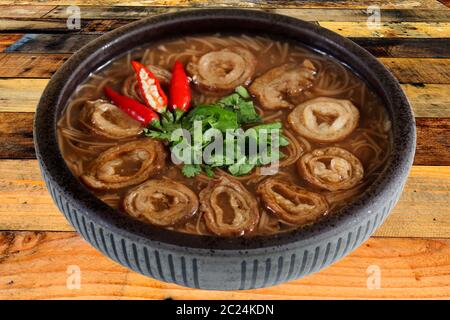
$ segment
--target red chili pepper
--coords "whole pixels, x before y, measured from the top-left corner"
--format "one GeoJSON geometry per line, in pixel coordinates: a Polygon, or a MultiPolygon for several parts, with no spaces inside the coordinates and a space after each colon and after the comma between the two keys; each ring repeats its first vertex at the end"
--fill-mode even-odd
{"type": "Polygon", "coordinates": [[[174,65],[170,85],[170,103],[169,105],[170,109],[175,111],[177,119],[185,112],[189,109],[191,101],[191,92],[188,77],[187,77],[181,62],[177,60],[174,65]]]}
{"type": "Polygon", "coordinates": [[[121,95],[109,87],[104,87],[104,92],[119,108],[130,116],[134,119],[142,123],[144,126],[151,125],[158,128],[160,128],[159,115],[155,112],[139,102],[133,99],[126,96],[121,95]]]}
{"type": "Polygon", "coordinates": [[[136,73],[140,91],[143,98],[146,104],[151,108],[159,113],[163,113],[166,109],[168,99],[161,87],[159,82],[152,72],[142,64],[136,61],[132,61],[132,65],[136,73]]]}

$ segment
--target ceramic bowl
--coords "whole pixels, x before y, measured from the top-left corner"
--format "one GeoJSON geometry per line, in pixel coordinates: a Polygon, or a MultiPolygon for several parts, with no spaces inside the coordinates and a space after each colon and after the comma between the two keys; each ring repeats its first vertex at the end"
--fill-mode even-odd
{"type": "Polygon", "coordinates": [[[398,82],[380,62],[365,50],[353,42],[321,27],[290,17],[250,10],[212,9],[180,12],[155,16],[132,23],[101,36],[74,54],[55,74],[44,91],[35,116],[34,137],[37,157],[47,186],[56,204],[67,219],[83,238],[108,257],[137,272],[156,279],[194,288],[226,290],[260,288],[300,278],[317,271],[337,261],[356,248],[381,225],[399,198],[412,163],[415,147],[415,122],[410,106],[398,82]],[[300,43],[313,49],[331,55],[348,66],[370,85],[383,100],[392,122],[393,138],[393,148],[386,169],[361,197],[333,215],[307,228],[271,236],[260,236],[249,238],[225,238],[184,234],[162,229],[137,221],[111,208],[97,198],[71,174],[60,153],[56,135],[56,124],[72,92],[91,73],[109,61],[133,48],[162,39],[207,32],[261,34],[300,43]]]}

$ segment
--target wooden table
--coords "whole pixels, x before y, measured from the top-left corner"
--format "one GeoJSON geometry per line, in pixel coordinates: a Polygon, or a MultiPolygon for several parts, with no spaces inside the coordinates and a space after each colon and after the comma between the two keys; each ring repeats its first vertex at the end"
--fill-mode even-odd
{"type": "Polygon", "coordinates": [[[265,289],[228,292],[209,292],[189,289],[153,280],[132,272],[103,256],[79,237],[53,204],[40,176],[32,142],[32,121],[37,102],[50,77],[74,51],[101,34],[139,18],[163,12],[180,10],[180,6],[205,6],[207,1],[196,0],[162,1],[133,1],[128,7],[116,5],[125,1],[107,0],[66,0],[62,1],[40,0],[38,6],[27,0],[0,0],[0,231],[0,299],[88,298],[217,299],[380,298],[450,298],[450,16],[449,1],[420,0],[410,1],[263,1],[216,0],[215,6],[251,7],[288,15],[311,21],[352,39],[374,54],[399,80],[413,107],[417,123],[417,151],[413,168],[401,199],[388,219],[376,234],[346,258],[318,273],[300,280],[265,289]],[[81,30],[68,30],[66,24],[68,5],[81,5],[81,30]],[[367,29],[367,5],[380,5],[382,25],[377,29],[367,29]],[[81,269],[81,289],[71,289],[65,285],[73,265],[81,269]],[[381,271],[380,288],[367,287],[373,270],[381,271]],[[167,4],[173,7],[156,7],[167,4]]]}

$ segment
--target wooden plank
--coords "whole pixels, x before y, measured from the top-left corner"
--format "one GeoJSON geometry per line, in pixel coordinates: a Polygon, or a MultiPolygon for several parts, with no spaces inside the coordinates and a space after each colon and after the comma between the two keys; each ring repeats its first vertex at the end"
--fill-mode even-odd
{"type": "MultiPolygon", "coordinates": [[[[0,112],[34,112],[43,90],[48,82],[48,79],[37,79],[12,78],[8,79],[0,79],[0,112]],[[20,100],[20,104],[16,103],[20,100]]],[[[450,84],[416,84],[414,85],[406,84],[401,86],[405,91],[412,105],[416,117],[450,117],[450,84]]]]}
{"type": "Polygon", "coordinates": [[[439,84],[450,84],[450,59],[417,58],[384,58],[378,58],[394,75],[398,79],[400,83],[416,83],[439,84]]]}
{"type": "Polygon", "coordinates": [[[405,84],[401,86],[407,96],[411,104],[416,117],[431,117],[435,118],[440,117],[450,117],[450,85],[428,84],[420,84],[405,84]]]}
{"type": "Polygon", "coordinates": [[[20,6],[2,5],[0,7],[0,18],[40,18],[42,17],[57,7],[53,6],[43,5],[37,5],[33,4],[33,5],[20,6]]]}
{"type": "Polygon", "coordinates": [[[449,39],[443,38],[422,39],[414,38],[352,38],[352,40],[364,48],[377,57],[400,57],[423,58],[450,58],[450,50],[449,39]]]}
{"type": "Polygon", "coordinates": [[[373,28],[368,28],[367,22],[329,22],[321,21],[319,25],[346,37],[364,37],[383,38],[387,37],[396,38],[444,38],[450,36],[450,23],[444,22],[417,22],[381,23],[379,27],[373,28]]]}
{"type": "MultiPolygon", "coordinates": [[[[376,27],[369,27],[366,21],[362,22],[334,21],[320,21],[319,25],[346,37],[372,37],[377,38],[381,37],[402,38],[443,38],[450,37],[450,22],[385,22],[376,27]]],[[[77,30],[67,28],[65,19],[52,20],[44,19],[0,19],[0,32],[34,33],[71,32],[76,32],[77,30]]],[[[109,31],[126,24],[129,20],[118,20],[110,19],[102,22],[102,20],[96,21],[86,21],[82,19],[81,24],[89,23],[88,29],[82,27],[82,31],[87,32],[104,32],[109,31]]]]}
{"type": "MultiPolygon", "coordinates": [[[[380,58],[379,60],[388,67],[388,68],[401,83],[416,83],[439,84],[450,84],[450,59],[416,58],[380,58]]],[[[16,53],[0,53],[0,78],[49,78],[70,56],[70,54],[38,54],[16,53]]]]}
{"type": "Polygon", "coordinates": [[[36,159],[33,141],[33,113],[0,113],[0,158],[11,158],[36,159]]]}
{"type": "MultiPolygon", "coordinates": [[[[443,38],[431,38],[427,39],[407,38],[366,38],[352,38],[353,41],[362,46],[373,54],[378,57],[406,57],[429,58],[450,58],[450,50],[449,39],[443,38]]],[[[90,41],[94,40],[99,35],[91,34],[37,34],[13,35],[15,36],[0,34],[0,52],[4,50],[9,53],[15,52],[30,53],[72,53],[77,50],[90,41]]]]}
{"type": "Polygon", "coordinates": [[[82,22],[81,32],[86,33],[102,33],[110,31],[122,26],[130,22],[129,20],[121,20],[113,19],[105,20],[107,19],[104,19],[100,20],[87,20],[82,22]]]}
{"type": "MultiPolygon", "coordinates": [[[[79,6],[82,19],[125,19],[134,20],[158,14],[176,12],[184,10],[192,10],[192,8],[174,7],[169,7],[165,6],[161,7],[149,6],[79,6]]],[[[72,13],[67,11],[69,6],[57,6],[57,7],[44,16],[45,18],[62,19],[67,19],[72,13]]],[[[320,9],[312,9],[315,10],[322,10],[320,9]]],[[[435,11],[443,11],[439,10],[432,10],[435,11]]],[[[443,19],[438,21],[444,21],[443,19]]]]}
{"type": "Polygon", "coordinates": [[[0,77],[5,78],[50,78],[70,56],[70,54],[19,54],[14,53],[10,54],[0,53],[0,77]]]}
{"type": "MultiPolygon", "coordinates": [[[[336,9],[332,8],[324,9],[283,9],[285,8],[269,9],[268,11],[289,16],[307,21],[317,21],[321,22],[325,21],[334,22],[367,22],[369,16],[373,15],[373,11],[368,10],[367,7],[360,9],[336,9]]],[[[381,23],[392,22],[449,22],[450,11],[448,10],[404,9],[382,9],[380,12],[381,23]]],[[[59,10],[56,8],[53,12],[59,10]]]]}
{"type": "MultiPolygon", "coordinates": [[[[320,21],[318,24],[345,37],[379,37],[384,38],[388,37],[395,38],[446,38],[450,37],[450,22],[388,22],[382,23],[379,27],[371,29],[367,27],[367,22],[348,22],[320,21]]],[[[89,22],[87,27],[82,27],[82,32],[106,32],[126,24],[129,20],[93,20],[89,22]]],[[[29,31],[24,29],[24,33],[29,31]]],[[[11,29],[15,31],[19,29],[11,29]]]]}
{"type": "Polygon", "coordinates": [[[59,20],[51,19],[0,19],[0,32],[36,33],[76,33],[80,32],[87,33],[102,33],[110,31],[129,23],[129,20],[117,20],[119,19],[111,20],[86,20],[82,19],[80,23],[80,30],[76,29],[68,29],[66,20],[58,19],[59,20]]]}
{"type": "Polygon", "coordinates": [[[415,164],[439,165],[443,162],[438,157],[445,157],[446,159],[450,159],[450,122],[448,118],[439,119],[433,118],[421,118],[417,126],[417,148],[415,158],[415,164]]]}
{"type": "Polygon", "coordinates": [[[370,239],[345,258],[317,273],[298,280],[272,287],[253,290],[235,291],[212,291],[196,290],[158,281],[141,275],[123,267],[102,255],[74,233],[40,232],[1,232],[0,237],[0,299],[56,299],[66,298],[137,299],[220,299],[315,299],[332,298],[336,299],[373,298],[399,299],[420,298],[438,298],[445,299],[450,297],[450,241],[430,239],[370,239]],[[66,285],[70,272],[70,266],[77,266],[80,271],[80,288],[72,291],[66,285]],[[380,289],[368,287],[371,274],[369,267],[380,269],[380,289]]]}
{"type": "Polygon", "coordinates": [[[0,52],[4,51],[5,49],[9,47],[22,37],[24,35],[18,34],[0,34],[0,52]]]}
{"type": "Polygon", "coordinates": [[[37,230],[41,228],[44,230],[67,231],[72,231],[73,229],[58,210],[52,201],[43,181],[36,160],[25,160],[21,161],[9,160],[0,160],[1,171],[0,186],[0,193],[2,196],[2,200],[0,204],[0,230],[37,230]]]}
{"type": "Polygon", "coordinates": [[[39,53],[73,53],[91,41],[98,37],[98,35],[92,34],[24,34],[21,38],[4,50],[6,52],[16,52],[39,53]]]}
{"type": "MultiPolygon", "coordinates": [[[[188,9],[181,7],[160,7],[118,6],[80,6],[81,15],[83,19],[127,19],[134,20],[158,14],[182,11],[188,9]]],[[[281,7],[274,9],[264,9],[264,11],[286,15],[307,21],[350,21],[354,22],[359,21],[363,22],[367,21],[369,14],[366,8],[362,9],[341,9],[329,8],[325,9],[311,8],[290,8],[286,9],[281,7]]],[[[381,9],[380,14],[381,22],[411,22],[415,21],[430,22],[450,22],[450,11],[446,10],[426,9],[381,9]]],[[[53,10],[44,16],[45,18],[66,19],[71,13],[67,11],[68,6],[58,6],[53,10]]]]}
{"type": "MultiPolygon", "coordinates": [[[[444,5],[435,0],[397,0],[393,1],[375,0],[339,0],[335,1],[327,0],[305,1],[289,0],[217,0],[213,3],[209,0],[136,0],[123,2],[115,0],[41,0],[38,3],[49,5],[90,5],[95,6],[99,5],[104,6],[172,6],[195,7],[230,7],[253,8],[274,8],[278,7],[295,8],[336,8],[366,8],[371,5],[377,6],[388,9],[410,9],[414,8],[427,9],[436,9],[445,8],[444,5]]],[[[5,5],[26,5],[35,3],[31,0],[1,0],[0,4],[5,5]]]]}
{"type": "Polygon", "coordinates": [[[390,237],[394,237],[401,235],[400,237],[422,237],[425,233],[427,237],[436,237],[449,238],[447,232],[450,231],[450,211],[449,207],[450,191],[450,172],[449,167],[419,166],[413,166],[408,180],[399,202],[382,226],[375,234],[375,236],[390,237]],[[408,230],[404,232],[400,230],[404,228],[408,230]]]}
{"type": "Polygon", "coordinates": [[[37,104],[48,81],[48,79],[2,79],[0,82],[0,112],[9,111],[20,112],[26,110],[26,112],[34,112],[37,104]]]}
{"type": "MultiPolygon", "coordinates": [[[[355,38],[354,40],[377,56],[386,57],[412,57],[411,52],[418,51],[419,53],[418,57],[450,57],[450,50],[447,39],[436,39],[424,41],[424,39],[395,39],[355,38]]],[[[4,43],[10,45],[5,51],[9,53],[15,52],[32,53],[72,53],[80,48],[86,43],[95,39],[98,35],[74,34],[69,35],[59,34],[26,34],[18,39],[16,34],[16,37],[12,39],[9,35],[5,35],[4,43]]]]}
{"type": "Polygon", "coordinates": [[[417,141],[416,152],[414,162],[415,165],[450,165],[450,118],[416,118],[417,141]]]}
{"type": "Polygon", "coordinates": [[[0,32],[16,32],[20,33],[37,32],[43,32],[47,33],[58,32],[73,32],[78,30],[71,30],[67,28],[67,24],[65,20],[56,20],[34,19],[14,19],[10,18],[8,19],[2,18],[0,21],[0,32]]]}
{"type": "MultiPolygon", "coordinates": [[[[376,236],[401,237],[429,237],[450,238],[450,208],[448,201],[450,194],[450,167],[414,166],[411,173],[401,198],[399,202],[388,219],[377,232],[376,236]]],[[[0,230],[37,230],[68,231],[73,230],[53,203],[41,178],[36,160],[0,160],[0,214],[0,230]]]]}

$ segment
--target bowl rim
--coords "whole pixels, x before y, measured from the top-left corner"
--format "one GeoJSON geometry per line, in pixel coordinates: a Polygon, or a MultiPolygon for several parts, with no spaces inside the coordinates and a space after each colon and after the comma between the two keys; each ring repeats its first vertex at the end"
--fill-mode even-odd
{"type": "Polygon", "coordinates": [[[391,190],[402,188],[412,164],[415,148],[415,121],[407,99],[396,79],[375,57],[352,41],[317,25],[287,16],[246,9],[200,9],[161,14],[136,21],[107,33],[92,41],[71,56],[63,66],[55,73],[41,96],[35,116],[34,127],[34,142],[40,166],[46,177],[58,187],[80,213],[107,229],[126,238],[151,245],[168,246],[187,249],[214,250],[241,250],[277,248],[282,245],[306,246],[319,240],[339,233],[370,215],[377,214],[373,211],[374,206],[383,204],[386,194],[392,194],[391,190]],[[67,101],[62,102],[62,93],[75,73],[85,66],[83,62],[93,55],[101,54],[110,47],[144,30],[156,30],[162,26],[176,26],[177,23],[196,21],[209,18],[211,22],[220,20],[230,21],[243,19],[277,26],[282,29],[301,30],[333,45],[337,45],[354,57],[362,61],[377,74],[379,83],[385,94],[383,101],[391,106],[390,114],[393,125],[393,145],[388,166],[378,179],[370,185],[362,197],[341,209],[338,213],[319,221],[308,227],[268,236],[228,238],[187,234],[160,228],[136,220],[123,214],[119,214],[96,197],[71,173],[61,155],[56,134],[57,111],[65,107],[67,101]]]}

